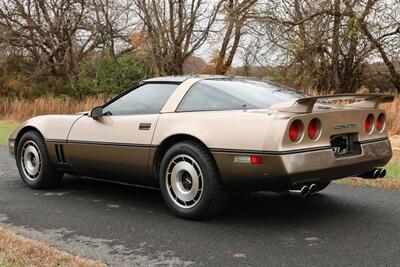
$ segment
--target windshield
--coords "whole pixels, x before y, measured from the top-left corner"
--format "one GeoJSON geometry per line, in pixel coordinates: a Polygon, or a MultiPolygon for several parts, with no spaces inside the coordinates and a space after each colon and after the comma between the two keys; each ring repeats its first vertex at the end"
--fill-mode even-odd
{"type": "Polygon", "coordinates": [[[308,97],[309,95],[271,82],[242,79],[212,79],[208,80],[203,80],[193,85],[182,101],[177,110],[180,111],[207,111],[245,109],[265,109],[276,103],[285,102],[304,97],[308,97]]]}

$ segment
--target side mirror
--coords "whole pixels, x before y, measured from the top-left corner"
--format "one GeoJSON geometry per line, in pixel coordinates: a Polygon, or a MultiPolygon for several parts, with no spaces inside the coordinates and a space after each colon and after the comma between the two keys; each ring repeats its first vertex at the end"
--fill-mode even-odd
{"type": "Polygon", "coordinates": [[[97,120],[103,116],[103,107],[101,106],[100,106],[93,108],[90,112],[90,117],[91,117],[95,120],[97,120]]]}

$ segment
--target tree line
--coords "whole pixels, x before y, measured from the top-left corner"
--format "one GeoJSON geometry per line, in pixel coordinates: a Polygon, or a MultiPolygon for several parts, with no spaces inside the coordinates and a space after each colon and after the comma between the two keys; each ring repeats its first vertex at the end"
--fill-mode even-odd
{"type": "Polygon", "coordinates": [[[178,75],[184,72],[183,65],[191,57],[207,52],[209,56],[207,66],[200,72],[218,74],[230,73],[238,66],[249,70],[256,68],[274,69],[269,78],[277,79],[298,87],[310,87],[323,91],[348,92],[355,91],[371,77],[378,77],[400,92],[400,2],[395,0],[190,0],[1,0],[0,8],[0,91],[12,87],[23,87],[33,83],[54,83],[53,87],[64,87],[79,95],[83,90],[91,94],[93,88],[124,87],[129,82],[153,75],[178,75]]]}

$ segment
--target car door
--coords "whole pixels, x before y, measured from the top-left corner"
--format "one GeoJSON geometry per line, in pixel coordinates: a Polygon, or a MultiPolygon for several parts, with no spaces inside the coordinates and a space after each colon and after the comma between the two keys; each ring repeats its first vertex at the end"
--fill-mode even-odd
{"type": "Polygon", "coordinates": [[[147,169],[152,139],[160,111],[167,100],[177,86],[176,84],[160,84],[152,83],[142,85],[111,101],[103,107],[103,116],[96,119],[89,116],[82,116],[72,127],[68,137],[66,152],[73,168],[84,175],[106,179],[111,179],[129,183],[148,184],[152,181],[147,177],[147,169]]]}

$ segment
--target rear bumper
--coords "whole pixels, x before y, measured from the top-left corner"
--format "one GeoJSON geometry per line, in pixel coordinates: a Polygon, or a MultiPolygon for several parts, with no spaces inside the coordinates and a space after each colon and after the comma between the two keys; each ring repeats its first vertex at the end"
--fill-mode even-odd
{"type": "Polygon", "coordinates": [[[217,163],[224,184],[230,187],[241,189],[260,190],[272,188],[288,187],[297,184],[302,183],[324,181],[343,178],[363,173],[373,168],[385,165],[392,158],[392,151],[389,139],[385,139],[361,144],[362,154],[358,155],[339,158],[335,157],[331,148],[325,148],[318,150],[276,154],[279,153],[261,152],[257,153],[253,151],[250,153],[232,150],[228,152],[224,151],[211,150],[217,163]],[[258,164],[238,163],[234,161],[234,155],[258,155],[263,156],[263,164],[258,164]]]}

